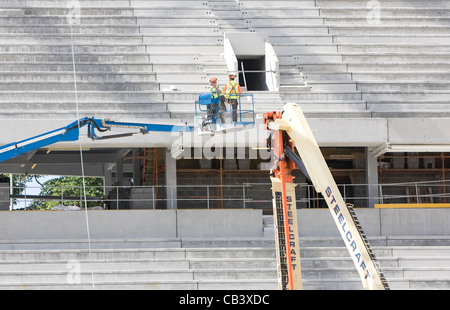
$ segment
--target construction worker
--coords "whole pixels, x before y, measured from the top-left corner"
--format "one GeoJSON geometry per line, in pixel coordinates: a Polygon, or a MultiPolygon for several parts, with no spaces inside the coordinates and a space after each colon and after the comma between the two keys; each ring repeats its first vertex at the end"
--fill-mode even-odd
{"type": "Polygon", "coordinates": [[[227,99],[228,104],[230,104],[232,108],[232,118],[234,124],[237,120],[237,109],[239,96],[241,93],[241,88],[239,84],[235,81],[236,75],[234,74],[230,74],[229,77],[229,83],[225,86],[224,90],[226,101],[227,99]]]}
{"type": "Polygon", "coordinates": [[[213,77],[209,80],[211,84],[210,90],[211,94],[211,98],[219,98],[220,108],[217,104],[213,104],[213,107],[212,107],[215,112],[215,113],[219,113],[220,119],[222,124],[225,123],[225,119],[223,113],[219,112],[222,111],[226,111],[225,100],[225,98],[217,83],[217,78],[213,77]]]}

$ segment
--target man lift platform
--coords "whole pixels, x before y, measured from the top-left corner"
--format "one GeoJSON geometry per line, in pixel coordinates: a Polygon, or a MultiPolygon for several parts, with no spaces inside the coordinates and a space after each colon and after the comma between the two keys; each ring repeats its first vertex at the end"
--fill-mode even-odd
{"type": "Polygon", "coordinates": [[[255,123],[255,118],[254,99],[252,94],[247,94],[239,95],[237,110],[237,121],[233,123],[232,114],[232,110],[230,106],[228,111],[221,111],[219,107],[219,98],[215,98],[209,93],[204,93],[199,96],[199,100],[195,102],[195,124],[198,129],[198,134],[213,134],[219,132],[229,132],[254,127],[255,123]],[[221,119],[226,120],[223,123],[221,119]]]}
{"type": "Polygon", "coordinates": [[[271,132],[266,142],[272,153],[272,184],[278,269],[279,288],[290,290],[302,289],[299,240],[297,221],[294,177],[290,174],[297,164],[297,166],[313,184],[317,192],[322,194],[325,199],[335,223],[354,263],[365,289],[388,290],[389,286],[379,267],[375,256],[351,206],[345,203],[308,124],[300,108],[297,104],[288,103],[282,112],[275,112],[265,113],[263,117],[265,128],[271,132]],[[296,147],[300,157],[293,151],[296,147]]]}

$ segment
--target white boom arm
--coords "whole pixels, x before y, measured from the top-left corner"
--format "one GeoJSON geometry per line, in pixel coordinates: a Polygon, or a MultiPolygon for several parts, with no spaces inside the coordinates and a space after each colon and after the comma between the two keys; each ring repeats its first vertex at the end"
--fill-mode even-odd
{"type": "Polygon", "coordinates": [[[281,128],[286,131],[296,147],[311,180],[317,192],[322,194],[325,199],[335,223],[357,269],[365,289],[389,289],[387,283],[382,274],[377,268],[376,263],[376,259],[371,251],[367,241],[358,226],[359,226],[353,214],[353,210],[348,208],[342,197],[316,141],[300,107],[296,104],[288,103],[284,108],[282,119],[275,120],[274,128],[281,128]]]}

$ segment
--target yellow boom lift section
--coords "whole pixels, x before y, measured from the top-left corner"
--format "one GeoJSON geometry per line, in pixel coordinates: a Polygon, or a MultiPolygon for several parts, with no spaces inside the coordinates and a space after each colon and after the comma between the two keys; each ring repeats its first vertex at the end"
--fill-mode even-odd
{"type": "Polygon", "coordinates": [[[295,196],[295,186],[291,172],[297,165],[312,182],[317,192],[322,194],[325,199],[334,221],[347,248],[361,279],[364,289],[379,290],[388,290],[389,286],[379,267],[375,256],[351,206],[345,203],[300,107],[296,104],[287,103],[282,112],[272,112],[264,114],[264,123],[267,130],[271,131],[270,136],[267,140],[267,145],[272,151],[272,185],[278,267],[279,288],[293,290],[302,288],[299,245],[295,196]],[[296,148],[300,156],[295,155],[294,148],[296,148]]]}

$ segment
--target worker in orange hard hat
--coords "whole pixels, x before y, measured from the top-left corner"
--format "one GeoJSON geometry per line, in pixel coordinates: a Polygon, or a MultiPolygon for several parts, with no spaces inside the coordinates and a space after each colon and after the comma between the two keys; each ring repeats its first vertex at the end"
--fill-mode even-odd
{"type": "Polygon", "coordinates": [[[223,114],[222,111],[226,111],[225,101],[225,97],[220,89],[220,88],[217,83],[217,78],[213,77],[209,80],[211,85],[210,87],[211,97],[212,98],[217,98],[219,99],[220,107],[217,106],[217,104],[213,104],[213,106],[219,113],[219,114],[222,124],[225,123],[225,119],[223,114]]]}
{"type": "Polygon", "coordinates": [[[232,113],[232,119],[234,123],[237,121],[237,110],[238,100],[241,93],[241,88],[239,84],[235,81],[236,75],[232,73],[232,74],[229,75],[229,81],[227,85],[226,85],[224,89],[225,95],[225,99],[227,100],[228,104],[230,104],[233,110],[232,113]]]}

